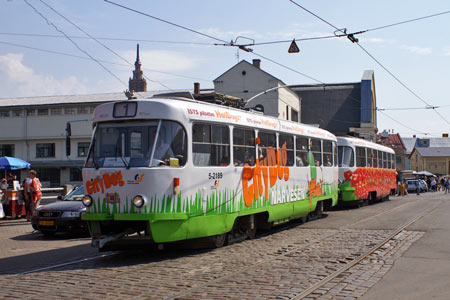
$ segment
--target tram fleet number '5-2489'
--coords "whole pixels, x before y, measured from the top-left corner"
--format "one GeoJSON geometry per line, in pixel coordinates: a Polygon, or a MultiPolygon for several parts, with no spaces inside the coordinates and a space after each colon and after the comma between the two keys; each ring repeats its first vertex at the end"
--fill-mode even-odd
{"type": "Polygon", "coordinates": [[[223,173],[221,172],[215,172],[213,173],[209,173],[208,176],[209,180],[211,180],[222,179],[223,177],[223,173]]]}

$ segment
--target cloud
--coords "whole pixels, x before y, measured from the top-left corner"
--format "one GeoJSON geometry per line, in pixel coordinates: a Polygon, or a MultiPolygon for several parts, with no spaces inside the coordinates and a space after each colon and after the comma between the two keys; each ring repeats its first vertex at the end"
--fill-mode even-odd
{"type": "Polygon", "coordinates": [[[450,56],[450,46],[449,46],[447,47],[446,47],[443,49],[445,57],[446,56],[450,56]]]}
{"type": "Polygon", "coordinates": [[[430,48],[421,47],[417,46],[409,46],[403,45],[405,46],[401,46],[401,48],[410,52],[414,54],[424,55],[428,55],[432,53],[432,49],[430,48]]]}
{"type": "MultiPolygon", "coordinates": [[[[242,37],[246,37],[252,39],[258,39],[262,38],[262,35],[257,32],[252,30],[228,31],[224,31],[218,28],[206,28],[204,29],[200,29],[199,31],[214,37],[220,39],[227,41],[235,40],[238,36],[242,37]]],[[[240,38],[237,43],[251,43],[251,41],[249,40],[240,38]]],[[[222,43],[219,41],[215,41],[211,39],[207,39],[213,43],[222,43]]]]}
{"type": "Polygon", "coordinates": [[[395,44],[395,40],[391,39],[377,38],[361,38],[357,37],[359,38],[361,42],[369,43],[380,44],[395,44]]]}
{"type": "Polygon", "coordinates": [[[0,55],[0,88],[3,92],[1,97],[21,97],[46,95],[69,94],[75,94],[86,93],[87,89],[75,76],[70,76],[62,79],[56,78],[50,75],[40,74],[36,73],[33,69],[25,65],[23,62],[24,55],[17,53],[10,53],[5,55],[0,55]]]}

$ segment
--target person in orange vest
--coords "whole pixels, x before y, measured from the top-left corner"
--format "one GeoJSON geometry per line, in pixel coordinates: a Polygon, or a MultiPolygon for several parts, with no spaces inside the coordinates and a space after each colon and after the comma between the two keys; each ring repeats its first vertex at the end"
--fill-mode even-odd
{"type": "Polygon", "coordinates": [[[34,212],[36,208],[37,208],[42,197],[41,188],[41,184],[38,178],[36,177],[37,173],[34,169],[29,172],[30,177],[32,181],[30,187],[31,195],[30,212],[32,216],[34,212]]]}

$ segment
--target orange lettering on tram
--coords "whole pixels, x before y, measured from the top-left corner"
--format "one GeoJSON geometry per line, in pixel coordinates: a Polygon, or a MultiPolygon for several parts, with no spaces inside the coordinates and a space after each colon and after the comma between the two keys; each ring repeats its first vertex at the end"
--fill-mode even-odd
{"type": "Polygon", "coordinates": [[[257,199],[264,194],[266,200],[269,200],[269,188],[274,186],[278,179],[284,179],[286,182],[289,178],[289,168],[286,167],[287,161],[286,145],[276,151],[272,147],[266,148],[266,157],[262,158],[261,161],[257,158],[255,167],[251,167],[247,164],[244,165],[242,176],[243,194],[245,204],[248,208],[257,199]]]}
{"type": "Polygon", "coordinates": [[[104,193],[105,191],[113,186],[122,186],[126,183],[123,180],[123,179],[121,171],[117,171],[116,173],[108,174],[104,174],[100,177],[94,178],[86,182],[85,186],[88,194],[98,193],[99,192],[104,193]]]}

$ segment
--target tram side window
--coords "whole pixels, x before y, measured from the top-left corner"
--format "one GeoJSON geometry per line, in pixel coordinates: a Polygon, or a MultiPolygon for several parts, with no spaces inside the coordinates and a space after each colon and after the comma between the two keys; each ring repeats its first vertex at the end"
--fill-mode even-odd
{"type": "Polygon", "coordinates": [[[321,140],[312,138],[310,141],[311,141],[311,150],[314,157],[315,164],[316,166],[320,166],[322,165],[321,140]]]}
{"type": "Polygon", "coordinates": [[[233,162],[235,166],[242,166],[247,163],[249,166],[254,166],[256,161],[255,158],[256,151],[255,144],[255,131],[248,129],[237,128],[233,128],[233,162]]]}
{"type": "Polygon", "coordinates": [[[395,154],[391,154],[391,169],[396,169],[396,158],[395,154]]]}
{"type": "Polygon", "coordinates": [[[193,129],[193,161],[195,166],[227,166],[230,162],[229,149],[230,147],[229,130],[228,126],[207,124],[194,124],[193,129]]]}
{"type": "Polygon", "coordinates": [[[378,150],[372,150],[374,151],[374,155],[373,162],[375,168],[379,168],[379,159],[378,154],[379,156],[378,150]]]}
{"type": "Polygon", "coordinates": [[[258,157],[260,162],[263,162],[267,157],[268,159],[268,165],[275,165],[276,163],[276,137],[275,133],[263,132],[258,132],[258,136],[260,143],[259,142],[258,153],[258,157]],[[269,154],[271,153],[275,155],[270,155],[268,156],[268,152],[269,154]]]}
{"type": "Polygon", "coordinates": [[[279,136],[279,146],[281,150],[282,151],[286,150],[286,154],[287,158],[286,166],[293,166],[294,164],[294,147],[293,136],[281,134],[279,136]]]}
{"type": "Polygon", "coordinates": [[[332,143],[333,142],[324,140],[323,143],[323,165],[326,166],[332,166],[333,164],[333,148],[332,143]]]}
{"type": "Polygon", "coordinates": [[[387,168],[387,154],[386,152],[382,152],[383,158],[383,168],[387,169],[385,168],[387,168]]]}
{"type": "Polygon", "coordinates": [[[336,142],[333,141],[332,143],[333,149],[333,156],[334,166],[338,166],[338,150],[336,142]]]}
{"type": "Polygon", "coordinates": [[[307,166],[309,165],[307,157],[308,153],[308,147],[309,139],[305,137],[296,136],[296,166],[300,167],[307,166]]]}
{"type": "Polygon", "coordinates": [[[374,150],[372,148],[368,148],[366,149],[367,151],[367,167],[377,167],[375,166],[374,165],[374,161],[373,163],[374,157],[374,150]]]}
{"type": "Polygon", "coordinates": [[[366,167],[366,149],[362,147],[356,147],[356,166],[359,167],[366,167]]]}
{"type": "Polygon", "coordinates": [[[339,166],[340,167],[354,167],[354,153],[353,148],[352,148],[348,146],[338,146],[339,166]]]}

